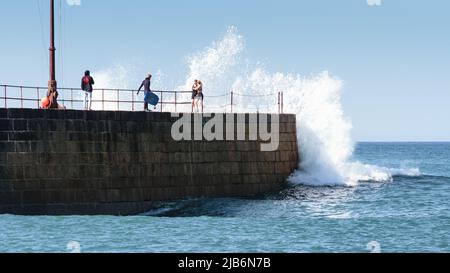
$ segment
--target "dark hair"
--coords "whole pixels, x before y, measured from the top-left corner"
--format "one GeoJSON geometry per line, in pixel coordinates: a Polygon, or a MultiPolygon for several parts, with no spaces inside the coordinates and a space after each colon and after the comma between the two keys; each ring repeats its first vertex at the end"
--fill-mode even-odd
{"type": "Polygon", "coordinates": [[[90,76],[90,71],[88,70],[85,71],[85,76],[90,76]]]}

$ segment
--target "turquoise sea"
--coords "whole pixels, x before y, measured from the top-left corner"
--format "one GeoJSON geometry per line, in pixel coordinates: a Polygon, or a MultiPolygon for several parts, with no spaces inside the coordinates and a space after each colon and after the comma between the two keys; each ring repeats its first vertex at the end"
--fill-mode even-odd
{"type": "Polygon", "coordinates": [[[51,217],[33,217],[0,215],[0,252],[69,252],[73,251],[92,252],[291,252],[450,252],[450,143],[359,143],[354,154],[354,159],[363,163],[392,168],[419,168],[421,176],[396,176],[389,182],[363,182],[353,187],[320,187],[296,186],[277,193],[252,199],[200,199],[161,204],[160,208],[142,216],[126,217],[95,216],[51,217]]]}

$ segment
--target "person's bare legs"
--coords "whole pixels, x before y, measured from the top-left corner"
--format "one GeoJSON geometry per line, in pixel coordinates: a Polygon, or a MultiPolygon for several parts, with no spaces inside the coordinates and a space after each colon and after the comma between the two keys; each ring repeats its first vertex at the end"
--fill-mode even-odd
{"type": "Polygon", "coordinates": [[[196,107],[196,111],[198,114],[199,110],[199,101],[200,101],[198,97],[196,99],[196,104],[195,102],[196,106],[195,109],[196,107]]]}

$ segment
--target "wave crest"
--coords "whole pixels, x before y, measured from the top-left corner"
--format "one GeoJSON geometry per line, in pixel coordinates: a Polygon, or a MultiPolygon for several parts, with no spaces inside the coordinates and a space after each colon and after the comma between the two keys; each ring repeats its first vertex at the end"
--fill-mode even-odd
{"type": "MultiPolygon", "coordinates": [[[[341,96],[343,84],[342,80],[326,71],[315,75],[305,76],[294,73],[275,73],[263,68],[259,63],[252,65],[246,60],[241,57],[246,45],[244,38],[240,35],[236,27],[229,27],[222,39],[213,42],[210,46],[186,58],[188,71],[185,80],[176,89],[189,90],[194,79],[199,79],[203,81],[206,95],[205,106],[205,112],[229,112],[230,106],[227,94],[221,94],[231,91],[235,92],[234,107],[234,112],[278,112],[277,92],[284,92],[284,109],[286,113],[296,113],[299,150],[301,161],[299,168],[289,179],[290,183],[320,186],[325,185],[354,185],[361,181],[390,181],[397,176],[421,176],[419,169],[392,169],[350,161],[354,150],[354,143],[351,137],[352,123],[345,115],[341,103],[341,96]]],[[[98,84],[107,87],[111,85],[122,87],[127,80],[116,75],[128,75],[128,71],[124,71],[122,66],[97,74],[98,84]]],[[[190,104],[183,107],[178,107],[179,111],[190,111],[190,104]]],[[[185,100],[190,100],[190,94],[186,94],[185,100]]],[[[166,111],[173,110],[168,105],[166,111]]],[[[94,104],[94,109],[99,106],[94,104]]]]}
{"type": "Polygon", "coordinates": [[[337,185],[354,186],[361,182],[390,182],[396,177],[420,177],[424,174],[417,168],[389,168],[372,165],[364,164],[357,162],[343,163],[337,172],[333,171],[330,174],[330,169],[325,168],[320,171],[316,170],[311,173],[310,170],[299,170],[292,174],[288,181],[289,182],[294,185],[302,184],[312,186],[332,186],[337,185]]]}

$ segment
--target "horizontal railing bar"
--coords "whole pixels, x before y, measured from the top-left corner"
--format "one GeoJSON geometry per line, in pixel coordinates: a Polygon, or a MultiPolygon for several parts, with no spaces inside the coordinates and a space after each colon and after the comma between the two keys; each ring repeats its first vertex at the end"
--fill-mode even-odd
{"type": "MultiPolygon", "coordinates": [[[[19,101],[22,108],[28,108],[22,103],[27,102],[38,103],[38,107],[40,107],[41,98],[40,97],[40,90],[44,91],[48,89],[48,87],[25,86],[17,85],[10,85],[0,84],[0,88],[3,96],[0,96],[0,100],[4,102],[2,108],[8,108],[8,101],[19,101]],[[15,91],[14,95],[18,96],[18,91],[20,91],[20,97],[8,97],[8,89],[15,91]],[[34,93],[24,92],[30,90],[34,93]],[[38,98],[31,98],[36,96],[37,93],[38,98]]],[[[117,109],[124,108],[120,105],[124,103],[127,107],[131,107],[134,112],[135,105],[143,103],[143,100],[135,100],[134,92],[138,92],[138,90],[130,89],[96,88],[95,88],[93,93],[101,92],[102,96],[101,100],[96,99],[91,101],[94,103],[102,103],[102,109],[105,110],[105,103],[117,104],[117,109]],[[105,100],[104,97],[105,92],[113,92],[118,95],[116,100],[110,99],[105,100]],[[120,94],[127,96],[123,93],[130,93],[133,92],[132,100],[120,100],[120,94]]],[[[243,98],[264,97],[268,97],[278,95],[278,113],[283,113],[283,107],[284,93],[280,92],[271,94],[243,94],[231,92],[223,94],[205,96],[209,99],[214,100],[229,96],[231,93],[231,104],[226,104],[219,106],[213,106],[205,105],[205,109],[219,109],[224,108],[226,109],[231,106],[230,111],[233,112],[233,106],[238,105],[233,102],[233,96],[238,96],[243,98]]],[[[193,101],[176,101],[180,94],[187,94],[191,95],[193,91],[159,90],[152,90],[153,93],[160,94],[160,98],[159,105],[162,112],[165,105],[175,106],[175,111],[177,111],[177,105],[193,105],[193,101]],[[163,94],[169,94],[169,102],[162,99],[167,97],[163,94]]],[[[59,87],[60,93],[60,101],[65,105],[71,105],[71,108],[74,108],[74,103],[81,104],[85,102],[79,95],[80,99],[74,99],[74,92],[80,92],[81,96],[83,91],[81,88],[71,88],[59,87]],[[65,92],[70,92],[70,100],[66,99],[67,93],[65,92]]],[[[257,106],[245,105],[245,103],[241,103],[245,108],[258,110],[263,109],[269,109],[275,105],[270,103],[257,106]]]]}
{"type": "MultiPolygon", "coordinates": [[[[131,101],[113,100],[92,100],[93,104],[95,102],[115,103],[119,102],[121,103],[134,104],[138,104],[142,102],[131,101]]],[[[34,101],[32,102],[40,101],[40,99],[32,99],[22,98],[10,97],[6,97],[7,100],[22,101],[34,101]]],[[[176,102],[178,103],[172,102],[159,102],[159,104],[174,104],[172,105],[179,104],[191,104],[191,102],[176,102]]],[[[81,103],[85,101],[83,100],[76,100],[60,99],[61,101],[68,102],[79,102],[81,103]]],[[[5,99],[5,97],[0,97],[0,99],[5,99]]]]}
{"type": "Polygon", "coordinates": [[[5,97],[7,98],[3,97],[0,97],[0,99],[14,100],[19,101],[34,101],[32,102],[40,101],[40,99],[33,99],[23,98],[19,98],[5,97]]]}
{"type": "MultiPolygon", "coordinates": [[[[0,85],[0,87],[15,88],[32,89],[36,90],[37,88],[40,89],[48,89],[48,87],[38,87],[28,86],[8,85],[0,85]]],[[[109,91],[113,91],[118,92],[116,91],[125,92],[138,92],[138,90],[130,89],[121,89],[101,88],[95,88],[94,91],[102,91],[100,90],[109,91]]],[[[173,93],[173,94],[177,93],[184,94],[182,93],[189,94],[193,92],[191,91],[186,91],[180,90],[182,91],[170,90],[152,90],[152,92],[162,93],[173,93]]],[[[72,91],[70,90],[77,91],[75,90],[83,91],[79,88],[74,88],[58,87],[58,90],[63,90],[72,91]]]]}

